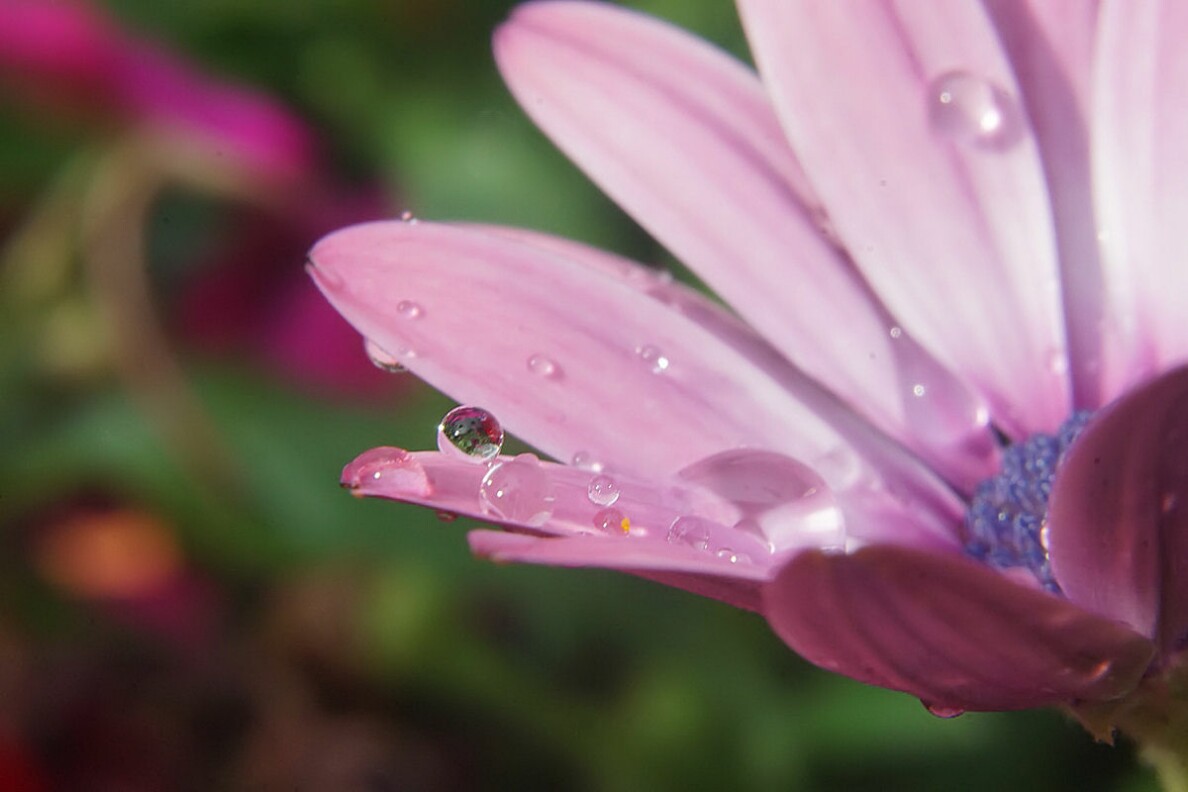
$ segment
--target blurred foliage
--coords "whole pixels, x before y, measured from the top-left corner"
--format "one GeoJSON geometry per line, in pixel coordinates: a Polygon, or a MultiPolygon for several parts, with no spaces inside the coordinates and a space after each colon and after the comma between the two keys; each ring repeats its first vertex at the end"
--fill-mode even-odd
{"type": "MultiPolygon", "coordinates": [[[[252,225],[239,192],[189,177],[154,182],[140,213],[104,203],[95,221],[95,187],[114,170],[133,198],[146,169],[122,125],[48,116],[26,101],[6,96],[0,104],[0,226],[7,235],[0,270],[0,679],[0,789],[129,789],[939,789],[1141,790],[1154,787],[1127,747],[1097,746],[1059,715],[1044,712],[933,718],[913,699],[828,675],[798,660],[753,616],[621,574],[489,565],[467,555],[463,526],[440,521],[427,511],[351,498],[337,486],[339,467],[370,445],[428,447],[447,400],[407,381],[352,394],[298,380],[251,350],[263,331],[251,324],[216,351],[193,342],[174,322],[180,302],[252,225]],[[90,258],[104,231],[147,239],[143,266],[164,348],[135,346],[156,331],[128,321],[126,296],[90,258]],[[144,536],[128,530],[126,514],[149,515],[181,557],[166,586],[130,593],[102,588],[146,572],[144,536]]],[[[315,130],[329,179],[358,191],[379,187],[389,213],[522,224],[578,238],[656,263],[666,256],[535,132],[500,85],[486,42],[511,3],[497,0],[207,0],[201,3],[114,0],[107,7],[123,25],[218,78],[252,86],[282,101],[315,130]]],[[[674,20],[746,58],[742,33],[727,0],[642,0],[634,5],[674,20]]],[[[297,251],[275,249],[287,276],[300,280],[300,251],[317,237],[296,229],[297,251]]],[[[265,316],[290,286],[267,280],[251,310],[265,316]]],[[[273,216],[287,217],[288,205],[270,198],[273,216]]]]}

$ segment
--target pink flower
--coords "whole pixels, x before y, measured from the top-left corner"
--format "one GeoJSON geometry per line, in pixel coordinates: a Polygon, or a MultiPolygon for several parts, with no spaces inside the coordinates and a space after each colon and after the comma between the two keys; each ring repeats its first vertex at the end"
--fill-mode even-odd
{"type": "Polygon", "coordinates": [[[994,2],[862,5],[739,0],[761,79],[744,66],[667,24],[607,5],[579,2],[530,3],[520,8],[495,36],[496,59],[513,93],[539,126],[599,185],[721,297],[734,313],[644,267],[574,243],[516,229],[396,222],[354,226],[325,238],[311,251],[311,273],[326,296],[363,335],[456,399],[488,408],[513,431],[561,463],[502,457],[492,467],[459,454],[373,449],[345,468],[343,481],[358,494],[415,502],[505,525],[511,532],[474,531],[471,547],[493,559],[622,569],[761,612],[790,647],[824,668],[921,697],[938,713],[1117,699],[1172,661],[1188,634],[1188,274],[1180,248],[1188,211],[1188,6],[1181,3],[994,2]]]}
{"type": "Polygon", "coordinates": [[[223,160],[228,169],[245,169],[258,178],[286,181],[305,176],[314,164],[314,139],[304,123],[267,97],[246,88],[212,80],[158,46],[123,32],[97,8],[81,0],[6,0],[0,4],[0,82],[43,105],[75,114],[84,110],[124,122],[133,122],[153,133],[185,144],[188,156],[200,153],[223,160]]]}

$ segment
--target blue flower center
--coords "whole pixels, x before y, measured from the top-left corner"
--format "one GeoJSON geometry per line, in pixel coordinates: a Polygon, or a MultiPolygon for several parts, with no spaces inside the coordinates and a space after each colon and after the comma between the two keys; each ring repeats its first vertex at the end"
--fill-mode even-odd
{"type": "Polygon", "coordinates": [[[1089,411],[1080,411],[1072,415],[1054,435],[1038,433],[1005,448],[1000,472],[977,486],[965,518],[965,552],[973,558],[1000,569],[1022,568],[1031,572],[1047,590],[1058,593],[1060,588],[1052,574],[1047,541],[1047,509],[1056,472],[1064,455],[1092,417],[1089,411]]]}

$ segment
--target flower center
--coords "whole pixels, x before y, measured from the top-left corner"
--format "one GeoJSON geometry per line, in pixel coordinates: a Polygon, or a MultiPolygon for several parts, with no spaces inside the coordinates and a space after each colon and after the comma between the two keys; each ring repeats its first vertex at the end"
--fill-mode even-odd
{"type": "Polygon", "coordinates": [[[965,518],[965,552],[972,557],[999,569],[1023,568],[1031,572],[1047,590],[1058,593],[1061,589],[1052,574],[1047,541],[1047,508],[1055,475],[1062,458],[1093,415],[1087,411],[1078,411],[1063,423],[1055,435],[1040,433],[1005,448],[1000,472],[977,486],[965,518]]]}

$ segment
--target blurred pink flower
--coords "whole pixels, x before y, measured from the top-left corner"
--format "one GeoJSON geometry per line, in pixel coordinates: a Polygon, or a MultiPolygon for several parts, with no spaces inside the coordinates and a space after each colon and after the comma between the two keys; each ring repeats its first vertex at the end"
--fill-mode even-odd
{"type": "Polygon", "coordinates": [[[562,463],[380,448],[364,453],[343,472],[354,493],[419,503],[505,525],[511,532],[474,531],[471,547],[493,559],[622,569],[761,612],[787,644],[814,663],[860,680],[918,695],[938,713],[1120,698],[1186,646],[1188,610],[1188,277],[1179,239],[1188,220],[1188,54],[1188,5],[1177,3],[996,2],[863,5],[739,0],[761,79],[730,57],[664,23],[605,4],[545,1],[521,6],[495,36],[496,61],[527,114],[603,189],[715,291],[735,313],[639,265],[563,240],[517,229],[395,222],[354,226],[327,237],[312,250],[310,271],[325,295],[365,337],[454,398],[490,409],[511,430],[562,463]]]}
{"type": "Polygon", "coordinates": [[[270,98],[246,88],[211,79],[159,46],[124,32],[98,8],[80,0],[6,0],[0,4],[0,83],[45,107],[72,114],[99,114],[113,121],[138,124],[169,139],[177,139],[226,161],[227,168],[244,168],[257,177],[285,181],[304,176],[314,164],[314,137],[305,124],[270,98]]]}

